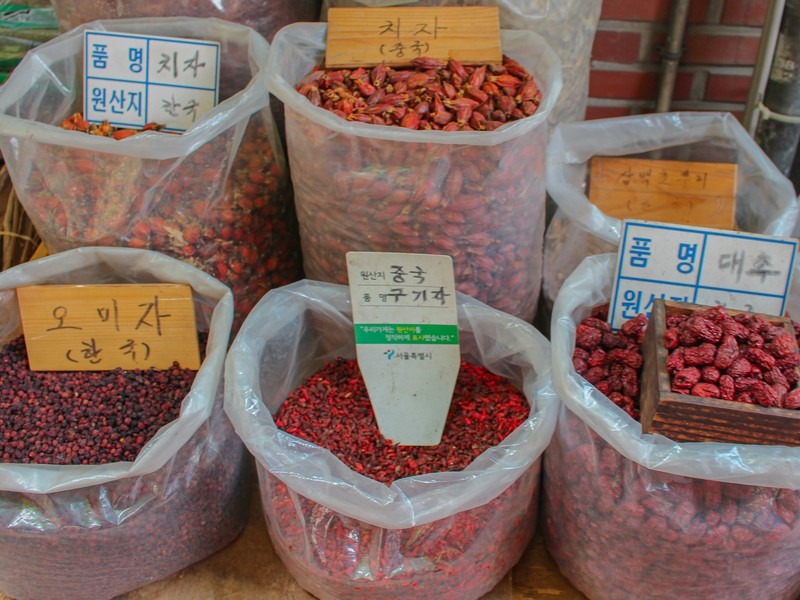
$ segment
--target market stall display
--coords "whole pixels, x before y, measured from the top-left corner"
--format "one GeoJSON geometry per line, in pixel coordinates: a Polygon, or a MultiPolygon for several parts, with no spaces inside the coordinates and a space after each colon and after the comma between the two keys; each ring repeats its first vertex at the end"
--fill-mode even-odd
{"type": "Polygon", "coordinates": [[[215,19],[186,18],[93,21],[32,50],[24,60],[24,69],[13,74],[0,92],[0,145],[17,194],[50,253],[83,246],[121,246],[152,249],[185,260],[218,278],[232,289],[239,321],[268,289],[297,280],[303,274],[289,179],[263,82],[269,44],[253,29],[215,19]],[[83,30],[91,30],[192,38],[221,42],[220,69],[220,102],[181,134],[151,130],[121,140],[64,129],[59,125],[82,108],[83,30]]]}
{"type": "MultiPolygon", "coordinates": [[[[593,157],[624,157],[736,165],[735,226],[738,230],[778,236],[792,235],[798,211],[797,197],[789,180],[781,174],[732,114],[726,113],[705,113],[675,112],[589,121],[558,126],[553,132],[548,149],[547,180],[548,193],[559,207],[548,226],[544,244],[543,307],[550,310],[562,284],[584,257],[614,251],[619,244],[623,221],[604,212],[590,201],[590,174],[593,157]]],[[[643,218],[632,213],[629,218],[643,218]]]]}
{"type": "MultiPolygon", "coordinates": [[[[356,353],[347,287],[306,280],[269,292],[248,316],[231,348],[226,363],[226,412],[257,462],[262,505],[273,544],[291,573],[306,590],[321,598],[397,598],[477,598],[491,589],[517,561],[535,529],[540,455],[549,438],[557,401],[549,383],[549,343],[530,325],[461,294],[458,303],[462,357],[475,366],[462,368],[466,381],[506,379],[524,393],[530,414],[498,444],[487,447],[463,469],[412,475],[413,469],[400,471],[401,479],[387,472],[385,482],[363,475],[355,462],[348,466],[328,449],[279,429],[272,415],[290,431],[308,412],[279,411],[295,389],[302,398],[303,383],[326,365],[324,380],[311,380],[314,389],[340,381],[357,388],[350,371],[341,371],[356,353]],[[484,367],[495,375],[481,374],[484,367]]],[[[450,443],[425,449],[385,446],[375,456],[397,453],[404,462],[429,460],[443,466],[450,446],[466,447],[463,430],[450,443]]],[[[510,417],[513,397],[497,394],[497,401],[507,402],[510,417]]]]}
{"type": "Polygon", "coordinates": [[[660,435],[643,434],[635,404],[622,398],[637,391],[641,356],[634,351],[643,341],[647,319],[641,316],[629,321],[627,337],[608,331],[602,306],[609,301],[615,254],[605,254],[586,258],[564,283],[555,301],[552,328],[554,384],[563,403],[553,441],[545,453],[543,484],[546,544],[560,568],[573,584],[591,598],[645,597],[650,598],[795,598],[800,590],[800,577],[794,560],[800,544],[800,522],[796,518],[800,505],[797,448],[736,443],[675,442],[660,435]],[[619,336],[618,353],[607,364],[598,351],[590,363],[578,350],[584,350],[589,354],[619,336]],[[591,375],[585,367],[600,369],[591,375]]]}
{"type": "Polygon", "coordinates": [[[531,74],[542,98],[534,114],[488,131],[427,131],[351,121],[313,104],[294,87],[321,64],[325,49],[325,24],[296,24],[285,27],[275,38],[270,56],[268,87],[286,106],[288,151],[299,223],[305,275],[311,279],[341,283],[346,281],[344,253],[351,250],[438,253],[453,256],[457,289],[491,306],[530,321],[534,316],[540,288],[545,204],[543,151],[547,140],[547,117],[555,104],[562,83],[558,59],[538,35],[524,31],[501,31],[502,51],[531,74]]]}
{"type": "MultiPolygon", "coordinates": [[[[488,2],[484,0],[416,0],[412,6],[498,6],[501,28],[512,30],[529,30],[541,36],[559,57],[562,71],[563,85],[561,92],[548,117],[551,126],[558,123],[584,120],[588,96],[588,90],[591,50],[600,15],[601,0],[503,0],[488,2]]],[[[329,8],[350,7],[366,7],[407,6],[406,2],[395,0],[323,0],[321,17],[324,21],[329,8]]]]}
{"type": "Polygon", "coordinates": [[[245,526],[250,480],[246,451],[225,416],[222,404],[223,367],[233,316],[231,291],[210,276],[183,262],[150,251],[120,248],[80,248],[14,267],[0,274],[0,302],[5,319],[3,326],[3,372],[26,373],[23,359],[12,353],[21,328],[16,288],[27,285],[171,282],[191,285],[198,331],[206,341],[204,361],[194,374],[178,369],[149,374],[108,371],[81,376],[73,372],[37,372],[4,391],[0,404],[6,407],[3,458],[0,468],[0,591],[15,598],[110,598],[165,577],[204,558],[230,543],[245,526]],[[148,384],[158,397],[143,408],[123,395],[148,384]],[[35,393],[35,378],[69,401],[47,406],[45,393],[35,393]],[[33,412],[14,403],[40,404],[33,412]]]}

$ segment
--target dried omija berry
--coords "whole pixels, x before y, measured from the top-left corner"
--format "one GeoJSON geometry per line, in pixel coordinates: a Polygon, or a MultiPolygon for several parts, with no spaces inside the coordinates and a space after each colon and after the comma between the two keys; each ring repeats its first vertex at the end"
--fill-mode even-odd
{"type": "Polygon", "coordinates": [[[0,373],[3,383],[0,389],[0,420],[4,428],[0,441],[0,456],[5,463],[70,464],[95,465],[118,461],[133,461],[141,449],[161,427],[177,418],[183,400],[189,391],[197,371],[180,368],[177,363],[169,369],[87,371],[69,372],[31,371],[28,365],[24,337],[20,336],[6,344],[0,351],[0,373]]]}

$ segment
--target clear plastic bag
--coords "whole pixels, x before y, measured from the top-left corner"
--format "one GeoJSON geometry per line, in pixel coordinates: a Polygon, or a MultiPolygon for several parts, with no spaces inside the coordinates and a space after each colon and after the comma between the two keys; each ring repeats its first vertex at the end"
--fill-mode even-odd
{"type": "Polygon", "coordinates": [[[550,310],[563,282],[586,256],[615,251],[620,241],[622,221],[607,215],[589,201],[586,185],[592,157],[597,156],[617,156],[737,164],[735,224],[739,230],[779,236],[791,235],[798,213],[797,198],[791,183],[767,157],[732,114],[726,113],[706,113],[676,112],[607,119],[560,125],[553,131],[548,149],[547,168],[547,192],[558,207],[548,226],[544,245],[543,306],[550,310]]]}
{"type": "Polygon", "coordinates": [[[99,19],[179,17],[218,18],[252,27],[269,41],[280,28],[289,23],[318,20],[320,9],[320,0],[271,0],[267,2],[263,0],[168,0],[144,2],[132,0],[51,0],[63,32],[85,23],[99,19]]]}
{"type": "Polygon", "coordinates": [[[547,138],[547,117],[562,87],[558,58],[540,37],[528,31],[502,31],[503,52],[522,63],[534,78],[544,97],[535,115],[509,123],[493,131],[426,131],[351,122],[312,104],[294,89],[294,85],[320,63],[325,51],[325,24],[297,24],[288,26],[276,35],[270,55],[268,89],[284,103],[289,157],[300,231],[305,276],[312,279],[346,284],[345,252],[350,251],[401,251],[445,254],[453,257],[457,289],[489,305],[529,321],[534,317],[540,288],[545,205],[544,154],[547,138]]]}
{"type": "Polygon", "coordinates": [[[588,96],[588,86],[590,67],[591,51],[600,16],[601,0],[464,0],[323,0],[321,16],[326,17],[329,7],[389,6],[498,6],[501,29],[529,30],[541,35],[560,58],[563,82],[561,93],[549,116],[550,124],[584,120],[588,96]]]}
{"type": "Polygon", "coordinates": [[[600,600],[612,598],[758,600],[763,598],[791,600],[800,593],[800,572],[796,561],[800,545],[800,448],[718,443],[676,443],[660,435],[642,434],[641,425],[575,372],[572,363],[577,324],[596,306],[608,302],[616,254],[605,254],[586,258],[563,284],[555,303],[552,322],[553,380],[563,404],[553,440],[545,453],[543,488],[546,544],[562,572],[587,596],[600,600]]]}
{"type": "Polygon", "coordinates": [[[459,294],[458,309],[462,356],[516,383],[531,403],[531,416],[500,444],[487,450],[463,471],[430,474],[399,479],[389,486],[356,473],[327,450],[279,430],[272,418],[288,395],[309,376],[335,357],[354,358],[355,350],[349,292],[345,286],[305,280],[268,293],[248,317],[230,349],[226,364],[226,412],[257,462],[262,503],[273,544],[290,571],[303,587],[320,598],[433,598],[467,600],[488,592],[516,562],[534,532],[541,454],[551,436],[558,404],[549,380],[549,342],[530,325],[459,294]]]}
{"type": "Polygon", "coordinates": [[[123,246],[156,250],[188,262],[214,275],[233,290],[238,318],[242,318],[267,290],[299,279],[302,274],[299,240],[284,156],[269,108],[269,99],[264,87],[264,70],[270,45],[253,29],[216,19],[183,18],[97,21],[78,28],[32,50],[0,90],[0,146],[18,197],[50,252],[85,246],[123,246]],[[123,140],[66,131],[58,125],[82,106],[83,33],[84,29],[205,39],[220,41],[220,103],[181,135],[145,131],[123,140]]]}
{"type": "Polygon", "coordinates": [[[0,337],[5,343],[21,333],[15,289],[22,285],[55,284],[142,283],[166,282],[192,285],[199,331],[208,331],[205,358],[182,404],[179,417],[164,427],[142,448],[135,461],[90,465],[45,465],[0,463],[0,591],[18,599],[60,598],[65,599],[110,598],[167,576],[219,550],[238,536],[247,521],[250,479],[248,454],[223,411],[223,368],[234,314],[230,290],[213,278],[180,261],[150,251],[118,248],[81,248],[54,255],[0,272],[0,312],[3,316],[0,337]]]}

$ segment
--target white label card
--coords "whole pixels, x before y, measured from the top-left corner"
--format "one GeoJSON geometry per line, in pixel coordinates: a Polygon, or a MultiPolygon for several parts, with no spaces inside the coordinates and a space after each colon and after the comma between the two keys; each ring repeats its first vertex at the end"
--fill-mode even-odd
{"type": "Polygon", "coordinates": [[[710,306],[720,305],[733,309],[783,316],[797,249],[797,239],[632,220],[625,220],[618,256],[609,313],[609,321],[614,329],[619,329],[623,323],[641,313],[649,315],[653,300],[657,298],[710,306]]]}
{"type": "Polygon", "coordinates": [[[396,253],[348,252],[347,261],[358,363],[367,388],[379,428],[384,437],[399,445],[436,445],[440,442],[460,365],[460,352],[455,287],[452,260],[449,256],[396,253]]]}
{"type": "Polygon", "coordinates": [[[151,122],[164,125],[164,131],[184,131],[193,125],[197,119],[216,105],[218,100],[220,46],[218,42],[86,30],[84,34],[84,117],[91,122],[107,121],[113,126],[138,129],[151,122]]]}

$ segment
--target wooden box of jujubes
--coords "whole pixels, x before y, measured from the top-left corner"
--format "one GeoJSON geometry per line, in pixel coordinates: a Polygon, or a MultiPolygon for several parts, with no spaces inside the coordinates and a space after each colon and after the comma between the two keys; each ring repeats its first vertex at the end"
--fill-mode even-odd
{"type": "MultiPolygon", "coordinates": [[[[798,380],[798,350],[792,323],[789,319],[759,314],[656,299],[654,303],[643,344],[643,363],[640,401],[642,432],[661,434],[678,442],[720,442],[796,446],[800,445],[800,411],[785,407],[793,404],[798,380]],[[756,337],[740,339],[737,359],[742,358],[750,364],[750,373],[738,373],[735,381],[724,381],[720,375],[719,347],[714,351],[715,362],[704,365],[695,360],[682,366],[691,377],[701,373],[701,379],[691,389],[696,394],[673,392],[673,379],[678,373],[670,373],[667,360],[671,353],[665,343],[668,315],[684,315],[689,318],[704,314],[703,311],[724,311],[742,323],[757,323],[765,335],[755,332],[756,337]],[[742,401],[712,397],[716,391],[724,388],[726,383],[742,401]],[[771,350],[777,352],[777,357],[769,358],[771,350]],[[778,369],[787,375],[777,374],[778,369]]],[[[740,361],[736,366],[739,371],[748,365],[740,361]]],[[[673,369],[680,359],[672,358],[671,362],[673,369]]],[[[700,343],[711,344],[710,340],[699,339],[700,343]]],[[[703,349],[708,355],[711,350],[708,346],[703,349]]],[[[699,349],[694,355],[703,353],[699,349]]]]}

